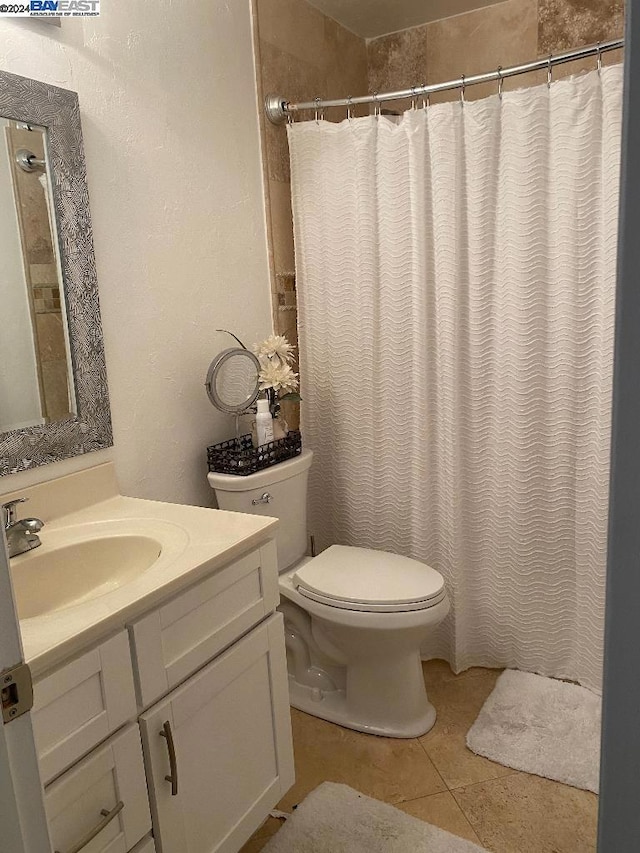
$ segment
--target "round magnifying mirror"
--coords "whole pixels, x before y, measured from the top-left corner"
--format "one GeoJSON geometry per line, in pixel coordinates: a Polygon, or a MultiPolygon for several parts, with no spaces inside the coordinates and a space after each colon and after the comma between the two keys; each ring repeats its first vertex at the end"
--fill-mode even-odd
{"type": "Polygon", "coordinates": [[[225,413],[238,415],[246,411],[253,405],[259,394],[259,380],[260,364],[256,356],[247,349],[237,348],[229,348],[218,354],[209,367],[205,384],[209,398],[214,406],[225,413]]]}

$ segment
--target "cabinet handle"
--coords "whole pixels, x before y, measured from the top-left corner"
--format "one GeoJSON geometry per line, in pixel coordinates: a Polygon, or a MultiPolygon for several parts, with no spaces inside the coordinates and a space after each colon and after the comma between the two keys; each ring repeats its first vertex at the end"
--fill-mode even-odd
{"type": "MultiPolygon", "coordinates": [[[[120,800],[110,811],[106,809],[102,809],[100,813],[104,818],[71,848],[66,853],[78,853],[104,829],[124,808],[124,803],[120,800]]],[[[59,851],[54,852],[59,853],[59,851]]]]}
{"type": "Polygon", "coordinates": [[[171,796],[177,796],[178,792],[178,779],[177,760],[174,741],[170,723],[171,722],[167,721],[163,724],[163,728],[159,734],[166,739],[171,773],[164,777],[166,781],[171,783],[171,796]]]}

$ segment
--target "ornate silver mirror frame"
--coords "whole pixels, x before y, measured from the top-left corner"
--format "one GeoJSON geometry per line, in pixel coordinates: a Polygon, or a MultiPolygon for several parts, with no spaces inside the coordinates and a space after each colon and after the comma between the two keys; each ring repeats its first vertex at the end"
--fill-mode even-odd
{"type": "Polygon", "coordinates": [[[0,476],[108,447],[113,443],[107,382],[84,153],[78,98],[76,93],[26,78],[0,71],[0,116],[46,128],[47,159],[50,165],[53,201],[55,212],[75,390],[77,414],[65,420],[0,433],[0,476]]]}

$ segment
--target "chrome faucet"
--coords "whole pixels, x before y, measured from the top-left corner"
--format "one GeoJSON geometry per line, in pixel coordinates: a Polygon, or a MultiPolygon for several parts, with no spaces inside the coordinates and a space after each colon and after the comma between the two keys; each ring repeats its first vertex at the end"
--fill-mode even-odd
{"type": "Polygon", "coordinates": [[[36,518],[17,519],[16,505],[28,501],[28,498],[17,498],[1,505],[3,523],[10,557],[14,557],[38,547],[42,544],[38,534],[44,526],[44,522],[36,518]]]}

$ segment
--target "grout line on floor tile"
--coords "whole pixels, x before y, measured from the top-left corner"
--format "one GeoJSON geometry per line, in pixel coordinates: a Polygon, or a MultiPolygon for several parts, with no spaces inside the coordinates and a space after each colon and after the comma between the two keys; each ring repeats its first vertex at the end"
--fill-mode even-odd
{"type": "Polygon", "coordinates": [[[509,771],[496,776],[492,776],[485,779],[474,782],[458,784],[453,786],[448,786],[448,790],[453,793],[454,791],[465,788],[470,788],[475,786],[508,778],[514,775],[527,775],[518,770],[510,769],[509,771]]]}
{"type": "Polygon", "coordinates": [[[439,771],[437,766],[429,754],[421,740],[419,738],[416,739],[418,743],[425,755],[427,759],[433,768],[438,777],[444,786],[444,791],[448,791],[449,789],[445,779],[439,771]]]}
{"type": "Polygon", "coordinates": [[[481,838],[475,826],[471,822],[468,816],[454,796],[453,798],[461,813],[466,823],[477,841],[478,845],[484,845],[485,843],[481,838]]]}
{"type": "MultiPolygon", "coordinates": [[[[462,807],[455,797],[453,797],[455,803],[462,814],[465,821],[479,844],[481,843],[477,832],[464,811],[462,807]]],[[[433,797],[441,796],[443,794],[451,794],[451,791],[445,791],[437,792],[427,795],[421,796],[408,800],[396,805],[406,805],[419,800],[424,800],[433,797]]],[[[417,819],[422,820],[414,815],[411,815],[417,819]]]]}
{"type": "MultiPolygon", "coordinates": [[[[521,771],[513,770],[512,772],[501,775],[502,776],[494,777],[481,781],[460,785],[454,788],[449,789],[455,799],[456,792],[463,790],[461,789],[469,790],[479,786],[498,782],[516,775],[525,776],[530,775],[521,771]]],[[[458,802],[457,797],[456,800],[458,802]]]]}
{"type": "Polygon", "coordinates": [[[420,794],[416,797],[413,797],[409,800],[400,800],[396,803],[390,803],[390,805],[395,806],[405,806],[410,804],[408,803],[414,803],[418,800],[425,800],[429,797],[439,797],[443,794],[450,794],[452,791],[435,791],[431,794],[420,794]]]}
{"type": "MultiPolygon", "coordinates": [[[[465,818],[478,838],[480,845],[487,847],[488,843],[481,832],[480,826],[476,826],[462,804],[456,796],[456,790],[451,790],[450,792],[465,818]]],[[[476,784],[485,784],[483,783],[473,783],[476,784]]],[[[469,788],[474,786],[465,786],[469,788]]],[[[488,780],[492,782],[496,780],[488,780]]]]}
{"type": "MultiPolygon", "coordinates": [[[[476,784],[481,784],[501,778],[505,778],[521,772],[512,768],[506,768],[506,765],[499,765],[497,766],[508,770],[508,772],[503,772],[496,776],[491,776],[485,779],[470,783],[463,783],[455,785],[449,785],[449,784],[439,770],[436,761],[432,758],[426,745],[420,741],[420,745],[428,757],[436,771],[446,786],[447,790],[452,791],[459,788],[469,787],[476,784]]],[[[492,763],[497,764],[497,762],[492,763]]]]}

